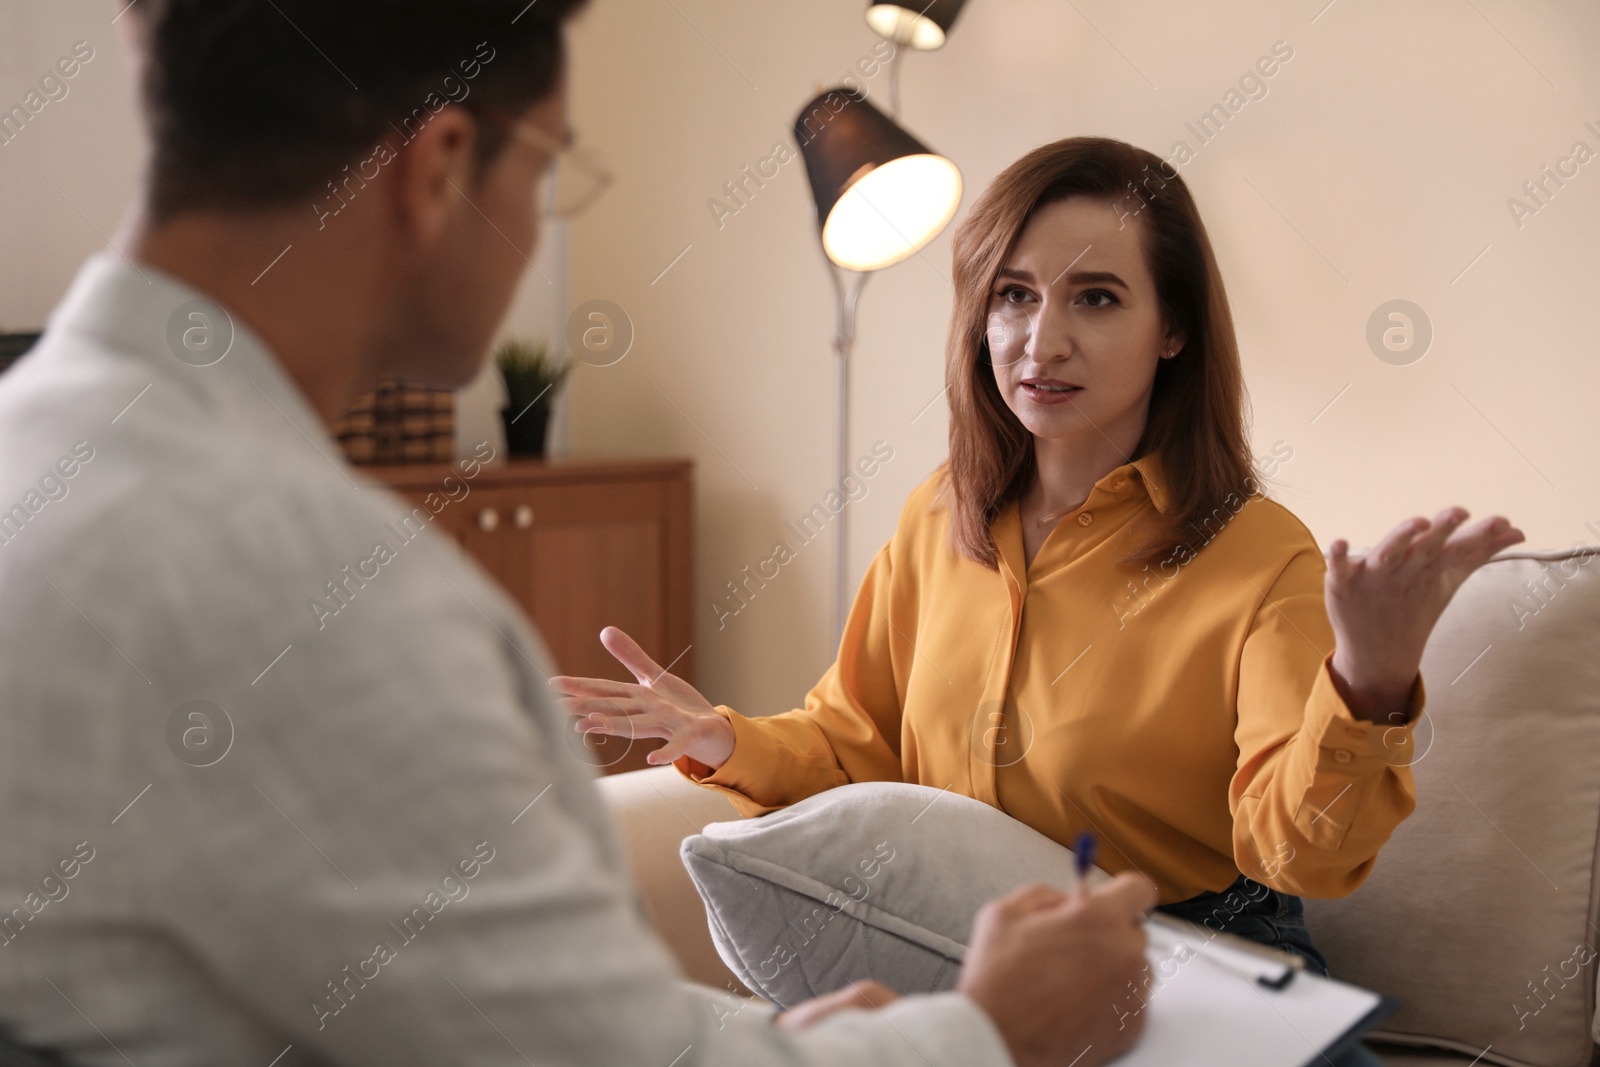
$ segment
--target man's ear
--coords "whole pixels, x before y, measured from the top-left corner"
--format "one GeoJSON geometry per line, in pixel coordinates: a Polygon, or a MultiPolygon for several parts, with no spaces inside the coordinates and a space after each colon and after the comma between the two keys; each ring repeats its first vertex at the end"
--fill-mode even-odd
{"type": "Polygon", "coordinates": [[[464,208],[471,191],[475,173],[474,153],[477,131],[475,120],[464,108],[447,105],[436,114],[408,141],[404,142],[391,165],[395,170],[393,206],[399,220],[413,239],[424,245],[431,244],[438,239],[456,213],[464,208]]]}

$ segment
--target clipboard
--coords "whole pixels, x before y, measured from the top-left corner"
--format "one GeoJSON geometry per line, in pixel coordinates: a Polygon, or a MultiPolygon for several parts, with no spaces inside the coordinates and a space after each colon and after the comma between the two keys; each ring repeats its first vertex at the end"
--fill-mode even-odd
{"type": "Polygon", "coordinates": [[[1301,1067],[1321,1065],[1345,1051],[1400,1006],[1394,998],[1309,972],[1300,957],[1155,913],[1146,922],[1148,968],[1138,987],[1130,988],[1113,1008],[1119,1014],[1142,1015],[1146,1030],[1135,1048],[1117,1062],[1123,1067],[1301,1067]]]}

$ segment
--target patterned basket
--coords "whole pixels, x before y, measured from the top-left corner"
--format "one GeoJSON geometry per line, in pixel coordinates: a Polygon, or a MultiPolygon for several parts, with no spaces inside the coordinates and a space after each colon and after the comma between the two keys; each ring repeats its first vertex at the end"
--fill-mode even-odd
{"type": "Polygon", "coordinates": [[[391,378],[380,381],[375,392],[361,399],[341,421],[336,436],[348,460],[354,464],[449,462],[454,456],[454,395],[453,391],[422,388],[391,378]]]}

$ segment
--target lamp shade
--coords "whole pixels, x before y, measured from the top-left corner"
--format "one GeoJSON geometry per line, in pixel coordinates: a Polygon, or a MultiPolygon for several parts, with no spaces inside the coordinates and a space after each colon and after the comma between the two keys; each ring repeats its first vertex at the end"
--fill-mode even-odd
{"type": "Polygon", "coordinates": [[[860,92],[841,87],[824,92],[803,106],[792,127],[811,185],[823,247],[830,260],[847,270],[870,271],[893,265],[917,253],[938,235],[954,216],[962,195],[961,172],[951,161],[931,151],[866,100],[860,92]]]}
{"type": "Polygon", "coordinates": [[[964,5],[965,0],[906,0],[899,2],[892,0],[872,0],[867,9],[866,18],[871,28],[881,36],[917,50],[930,50],[940,48],[945,42],[947,34],[964,5]]]}

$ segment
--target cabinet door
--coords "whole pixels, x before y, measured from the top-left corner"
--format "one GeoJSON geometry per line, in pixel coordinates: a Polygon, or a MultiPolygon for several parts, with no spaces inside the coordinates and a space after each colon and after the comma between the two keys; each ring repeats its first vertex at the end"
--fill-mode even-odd
{"type": "MultiPolygon", "coordinates": [[[[624,630],[660,665],[676,672],[682,648],[669,648],[666,566],[667,543],[661,481],[544,487],[533,490],[534,510],[529,578],[532,617],[546,635],[562,672],[632,682],[636,680],[599,642],[599,632],[608,625],[624,630]]],[[[592,763],[610,772],[645,767],[644,755],[662,745],[658,739],[607,738],[591,734],[592,763]]]]}
{"type": "MultiPolygon", "coordinates": [[[[500,581],[533,621],[561,673],[631,682],[636,680],[600,643],[599,631],[610,624],[628,632],[653,659],[677,673],[683,648],[669,648],[666,498],[661,481],[479,489],[468,498],[461,543],[500,581]]],[[[660,746],[660,741],[589,736],[586,743],[574,733],[572,746],[593,765],[611,771],[644,767],[643,754],[660,746]]]]}
{"type": "MultiPolygon", "coordinates": [[[[515,487],[481,487],[473,491],[461,504],[462,512],[459,522],[459,534],[462,545],[505,589],[527,614],[533,616],[530,594],[530,532],[533,522],[533,511],[527,490],[515,487]]],[[[551,635],[542,632],[548,645],[551,635]]]]}

